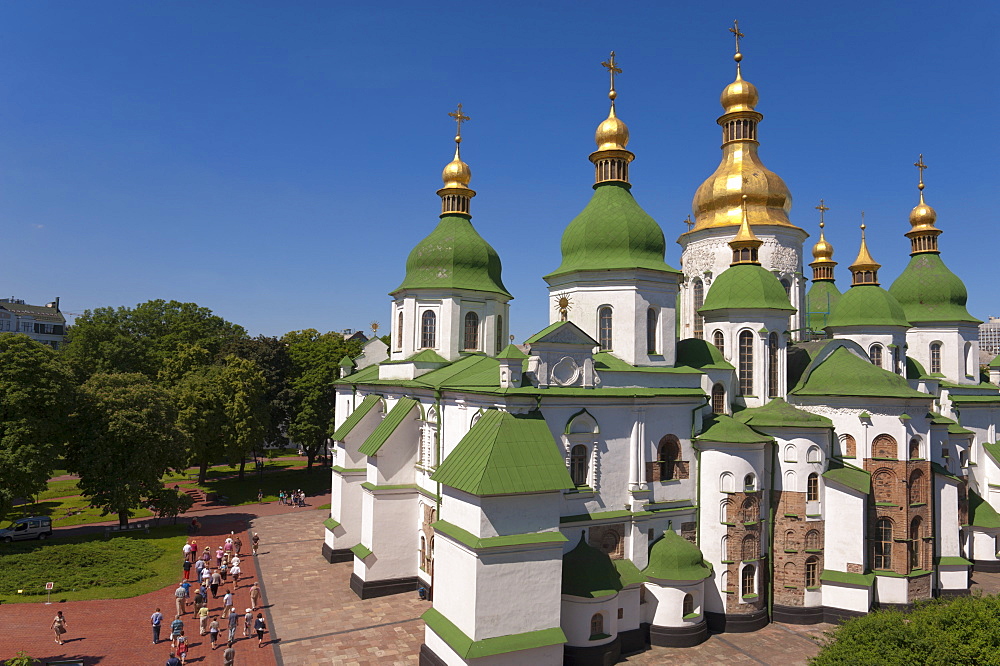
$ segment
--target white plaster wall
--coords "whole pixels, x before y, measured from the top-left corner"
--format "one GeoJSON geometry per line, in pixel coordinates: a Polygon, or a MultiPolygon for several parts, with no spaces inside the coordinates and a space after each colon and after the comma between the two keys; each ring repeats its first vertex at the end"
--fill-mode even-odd
{"type": "Polygon", "coordinates": [[[902,349],[906,343],[906,328],[889,326],[841,326],[839,327],[828,327],[828,331],[834,339],[845,339],[852,340],[870,354],[873,345],[878,344],[882,346],[882,364],[878,367],[905,376],[905,355],[902,349]],[[899,363],[895,362],[896,355],[892,346],[893,345],[900,349],[898,355],[899,363]]]}
{"type": "Polygon", "coordinates": [[[419,563],[419,543],[413,526],[419,524],[417,494],[415,490],[405,490],[364,491],[362,496],[364,526],[362,543],[370,548],[374,553],[363,560],[354,557],[354,573],[364,580],[381,580],[415,576],[419,563]]]}
{"type": "Polygon", "coordinates": [[[458,656],[441,638],[436,635],[430,627],[425,627],[425,644],[440,658],[449,666],[509,666],[513,664],[529,664],[541,666],[561,666],[563,662],[563,648],[562,644],[474,659],[465,660],[458,656]]]}
{"type": "Polygon", "coordinates": [[[867,568],[867,552],[864,538],[866,521],[866,497],[859,492],[831,482],[825,489],[826,514],[835,518],[825,522],[824,539],[824,566],[829,569],[846,572],[848,564],[859,564],[867,568]]]}
{"type": "Polygon", "coordinates": [[[368,481],[378,485],[389,485],[410,484],[414,482],[414,466],[417,461],[420,442],[420,412],[418,408],[414,408],[388,437],[379,450],[375,457],[368,457],[369,468],[368,481]]]}
{"type": "MultiPolygon", "coordinates": [[[[706,339],[712,341],[715,330],[722,331],[725,338],[726,359],[736,368],[737,378],[739,374],[738,338],[743,331],[748,331],[753,334],[754,345],[753,352],[753,395],[745,396],[734,395],[732,401],[742,401],[749,407],[763,406],[769,399],[770,387],[768,342],[771,331],[778,333],[778,397],[784,397],[787,392],[787,370],[786,337],[783,332],[788,330],[788,315],[779,311],[763,310],[723,310],[711,313],[705,316],[706,339]]],[[[739,383],[738,377],[733,385],[738,391],[739,383]]]]}
{"type": "Polygon", "coordinates": [[[477,562],[474,554],[464,547],[441,533],[435,536],[435,567],[436,573],[433,606],[468,636],[472,636],[475,630],[477,598],[480,590],[476,584],[477,562]],[[440,575],[445,571],[449,575],[440,575]]]}
{"type": "Polygon", "coordinates": [[[963,384],[978,384],[978,363],[979,353],[978,326],[974,324],[954,324],[941,326],[931,325],[922,325],[908,329],[906,337],[908,346],[907,354],[918,361],[928,373],[932,372],[930,361],[930,344],[934,342],[942,343],[941,356],[941,371],[949,382],[963,384]],[[976,370],[971,378],[967,377],[965,346],[967,342],[972,344],[972,354],[976,370]]]}
{"type": "Polygon", "coordinates": [[[867,613],[871,606],[872,594],[869,588],[825,583],[822,587],[822,594],[823,604],[828,607],[867,613]]]}
{"type": "Polygon", "coordinates": [[[327,544],[336,549],[349,548],[361,542],[363,537],[362,522],[362,493],[361,484],[365,479],[365,472],[350,472],[342,474],[333,471],[333,479],[331,498],[331,517],[339,522],[340,526],[331,533],[327,531],[327,544]]]}
{"type": "Polygon", "coordinates": [[[367,464],[367,457],[359,452],[360,447],[381,422],[384,415],[377,404],[369,410],[346,436],[343,442],[344,459],[341,465],[346,468],[365,468],[367,464]]]}
{"type": "Polygon", "coordinates": [[[623,617],[618,620],[618,631],[623,632],[638,629],[643,620],[640,616],[640,587],[630,587],[620,591],[618,597],[618,607],[623,610],[623,617]]]}
{"type": "Polygon", "coordinates": [[[482,515],[480,507],[480,498],[448,486],[442,486],[442,502],[438,518],[455,525],[477,536],[481,536],[482,522],[482,515]]]}
{"type": "Polygon", "coordinates": [[[477,588],[475,615],[475,627],[470,637],[476,640],[545,629],[555,625],[561,609],[561,589],[562,547],[512,549],[507,552],[481,552],[477,561],[474,581],[465,581],[477,588]],[[530,593],[518,594],[517,590],[525,590],[525,581],[530,581],[530,593]]]}
{"type": "Polygon", "coordinates": [[[977,528],[972,528],[972,559],[979,561],[997,561],[996,553],[998,544],[994,533],[981,530],[977,528]]]}
{"type": "Polygon", "coordinates": [[[509,307],[506,298],[496,294],[466,290],[442,290],[420,289],[400,292],[391,307],[392,342],[390,350],[392,360],[401,360],[409,357],[421,350],[421,315],[427,310],[433,310],[437,316],[435,346],[433,350],[448,360],[457,360],[464,349],[464,317],[466,312],[473,311],[480,315],[480,349],[490,355],[496,354],[497,316],[502,316],[501,335],[505,347],[507,332],[509,328],[509,307]],[[404,317],[402,341],[401,346],[397,329],[397,317],[401,310],[404,317]]]}
{"type": "Polygon", "coordinates": [[[486,537],[548,531],[558,531],[559,523],[560,493],[539,493],[527,495],[510,495],[495,497],[485,497],[481,499],[482,515],[481,526],[477,536],[486,537]]]}
{"type": "Polygon", "coordinates": [[[562,613],[560,619],[560,625],[566,635],[568,645],[581,647],[601,645],[613,641],[619,630],[617,615],[617,611],[620,605],[619,594],[609,596],[596,599],[587,599],[562,595],[562,613]],[[590,629],[592,616],[599,612],[603,614],[605,632],[612,638],[590,641],[590,629]]]}
{"type": "Polygon", "coordinates": [[[647,594],[655,597],[657,603],[652,620],[653,625],[666,627],[678,627],[696,624],[702,620],[705,608],[704,597],[704,581],[689,582],[654,580],[647,584],[647,594]],[[684,596],[691,593],[694,603],[694,611],[699,615],[693,618],[685,619],[682,614],[684,596]]]}
{"type": "Polygon", "coordinates": [[[933,474],[936,497],[934,505],[935,535],[935,547],[939,556],[960,556],[960,526],[958,520],[958,488],[956,482],[940,475],[933,474]]]}
{"type": "Polygon", "coordinates": [[[947,567],[941,566],[938,571],[938,587],[945,590],[968,589],[969,585],[969,572],[968,568],[962,567],[947,567]]]}
{"type": "Polygon", "coordinates": [[[923,417],[933,408],[933,396],[928,395],[926,400],[910,399],[829,397],[819,398],[796,396],[794,400],[796,405],[808,411],[828,417],[833,421],[836,435],[851,434],[856,440],[856,457],[852,462],[859,467],[862,459],[871,457],[871,444],[878,435],[887,434],[896,439],[898,460],[908,460],[908,447],[911,437],[920,436],[925,453],[930,430],[929,421],[923,417]],[[911,416],[909,420],[899,418],[903,413],[911,416]],[[867,413],[870,417],[862,418],[862,413],[867,413]]]}
{"type": "Polygon", "coordinates": [[[884,603],[903,604],[908,603],[908,579],[900,577],[876,576],[876,592],[878,601],[884,603]]]}

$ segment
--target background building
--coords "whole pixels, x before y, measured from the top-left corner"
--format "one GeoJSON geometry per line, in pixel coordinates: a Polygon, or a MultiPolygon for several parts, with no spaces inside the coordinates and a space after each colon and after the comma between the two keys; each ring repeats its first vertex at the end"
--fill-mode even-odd
{"type": "Polygon", "coordinates": [[[57,349],[61,347],[65,340],[66,326],[66,320],[59,308],[59,297],[44,306],[28,305],[24,300],[11,297],[0,299],[0,332],[14,332],[26,334],[32,339],[57,349]]]}

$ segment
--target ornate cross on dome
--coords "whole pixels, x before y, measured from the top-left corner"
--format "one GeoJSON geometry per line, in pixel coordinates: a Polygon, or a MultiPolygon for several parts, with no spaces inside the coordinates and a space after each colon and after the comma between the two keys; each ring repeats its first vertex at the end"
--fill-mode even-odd
{"type": "Polygon", "coordinates": [[[690,219],[690,215],[688,215],[686,219],[682,222],[687,225],[687,230],[690,231],[695,223],[690,219]]]}
{"type": "Polygon", "coordinates": [[[734,26],[728,30],[734,34],[736,42],[736,53],[740,53],[740,45],[739,40],[746,35],[740,31],[738,24],[738,20],[734,20],[734,26]]]}
{"type": "Polygon", "coordinates": [[[918,186],[920,190],[924,190],[923,171],[928,167],[923,161],[923,157],[920,153],[918,162],[913,164],[918,168],[919,172],[919,184],[918,186]]]}
{"type": "Polygon", "coordinates": [[[459,103],[455,112],[449,112],[448,115],[456,119],[457,129],[455,140],[457,144],[461,142],[461,127],[463,122],[471,120],[471,118],[463,114],[462,109],[462,104],[459,103]]]}
{"type": "Polygon", "coordinates": [[[607,69],[610,75],[610,89],[609,96],[613,101],[616,97],[615,82],[615,75],[623,72],[617,64],[615,60],[615,53],[613,50],[610,54],[609,60],[601,62],[601,65],[607,69]]]}
{"type": "Polygon", "coordinates": [[[820,211],[820,226],[824,225],[824,215],[825,211],[830,210],[830,208],[824,205],[824,201],[822,198],[820,201],[820,205],[814,208],[820,211]]]}

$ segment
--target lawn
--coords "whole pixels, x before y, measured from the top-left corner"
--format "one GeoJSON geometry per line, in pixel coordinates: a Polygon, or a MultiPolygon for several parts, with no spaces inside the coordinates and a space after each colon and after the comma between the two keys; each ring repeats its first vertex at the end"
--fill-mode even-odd
{"type": "Polygon", "coordinates": [[[44,583],[51,581],[56,583],[50,600],[54,602],[133,597],[163,588],[177,581],[179,576],[179,553],[187,538],[185,525],[156,527],[147,534],[137,534],[104,540],[100,537],[77,537],[60,541],[26,542],[0,545],[0,603],[41,602],[45,597],[44,583]]]}
{"type": "Polygon", "coordinates": [[[57,481],[49,481],[47,489],[38,495],[36,499],[40,501],[57,498],[80,495],[77,478],[57,481]]]}
{"type": "MultiPolygon", "coordinates": [[[[7,517],[11,521],[22,517],[39,516],[51,516],[54,527],[63,527],[107,521],[117,520],[117,514],[109,514],[101,517],[101,509],[90,507],[89,500],[83,497],[77,496],[50,500],[15,507],[7,517]]],[[[146,509],[135,509],[131,519],[139,519],[152,517],[153,513],[146,509]]]]}
{"type": "Polygon", "coordinates": [[[246,478],[242,482],[235,478],[211,480],[199,487],[208,492],[214,492],[226,497],[229,505],[237,505],[257,503],[257,490],[263,490],[265,502],[277,501],[279,490],[291,491],[301,489],[308,495],[322,494],[330,491],[331,479],[329,468],[316,466],[311,470],[290,470],[271,472],[266,472],[260,477],[254,472],[247,471],[246,478]]]}

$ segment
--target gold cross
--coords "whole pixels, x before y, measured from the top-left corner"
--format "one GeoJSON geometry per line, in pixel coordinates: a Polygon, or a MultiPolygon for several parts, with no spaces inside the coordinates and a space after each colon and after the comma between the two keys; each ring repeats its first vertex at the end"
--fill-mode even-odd
{"type": "Polygon", "coordinates": [[[461,126],[463,122],[471,120],[471,118],[463,114],[462,109],[462,104],[459,103],[455,112],[449,112],[448,115],[456,119],[457,127],[456,142],[461,142],[461,126]]]}
{"type": "Polygon", "coordinates": [[[918,168],[919,172],[919,187],[921,190],[924,188],[923,177],[923,171],[928,168],[926,164],[924,164],[922,155],[920,153],[918,162],[913,164],[918,168]]]}
{"type": "Polygon", "coordinates": [[[819,210],[821,215],[820,220],[820,224],[823,225],[824,223],[824,215],[825,211],[830,210],[830,208],[824,205],[824,200],[821,198],[819,206],[815,207],[815,209],[819,210]]]}
{"type": "Polygon", "coordinates": [[[688,231],[691,231],[691,229],[695,223],[691,221],[690,216],[689,214],[686,219],[682,222],[687,225],[688,231]]]}
{"type": "Polygon", "coordinates": [[[612,93],[615,92],[615,75],[622,73],[622,71],[615,61],[615,52],[611,51],[609,60],[601,62],[601,65],[609,71],[610,77],[610,89],[612,93]]]}
{"type": "Polygon", "coordinates": [[[734,34],[736,42],[736,52],[739,53],[740,51],[740,46],[739,42],[740,38],[746,36],[739,29],[738,20],[734,20],[734,27],[730,28],[729,31],[734,34]]]}

